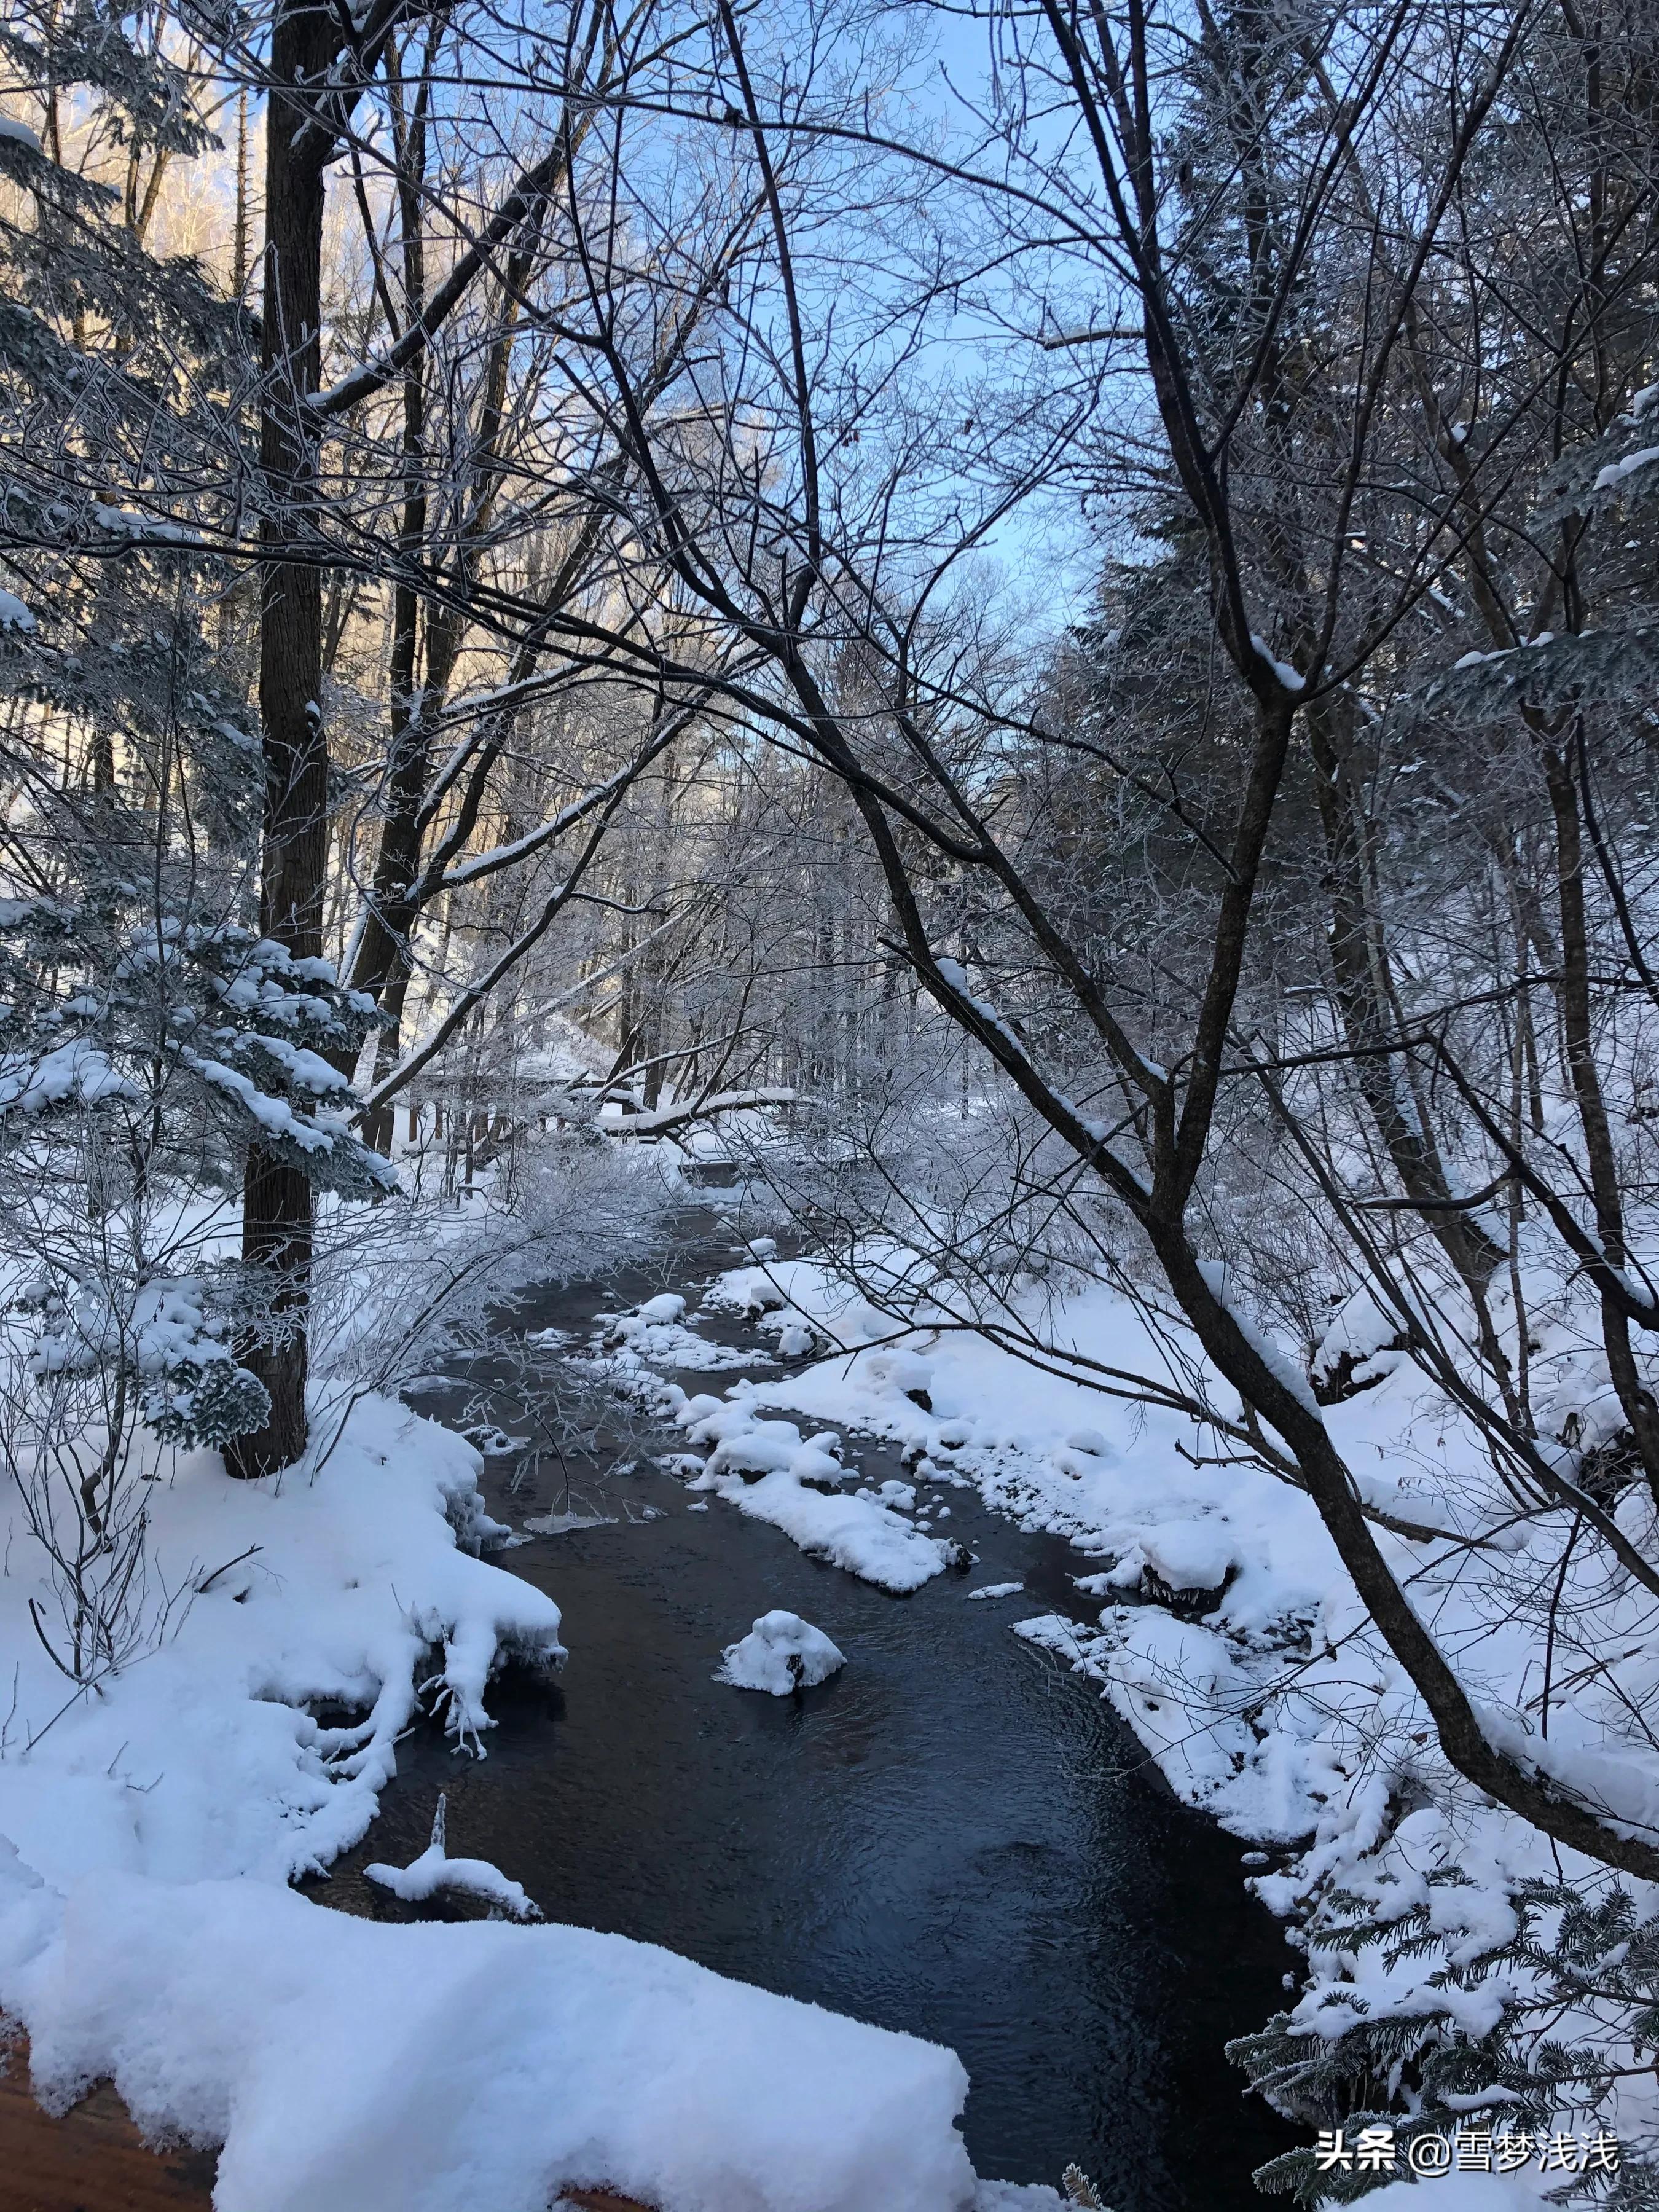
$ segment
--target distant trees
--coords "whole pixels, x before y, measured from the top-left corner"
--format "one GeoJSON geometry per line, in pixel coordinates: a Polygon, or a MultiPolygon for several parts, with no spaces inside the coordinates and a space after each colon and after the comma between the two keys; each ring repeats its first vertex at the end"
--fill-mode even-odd
{"type": "MultiPolygon", "coordinates": [[[[7,325],[4,544],[21,589],[0,605],[16,714],[18,799],[8,827],[9,889],[72,898],[106,878],[160,931],[241,945],[251,1022],[265,1054],[233,1169],[243,1182],[240,1360],[265,1415],[223,1439],[237,1472],[270,1472],[305,1449],[308,1302],[319,1150],[289,1139],[318,1097],[343,1116],[328,1144],[366,1190],[391,1183],[362,1148],[389,1149],[392,1101],[505,990],[511,997],[552,927],[608,895],[585,882],[637,778],[698,723],[696,698],[669,700],[640,662],[560,641],[605,581],[616,521],[603,492],[612,442],[560,394],[556,307],[568,281],[567,201],[604,192],[617,150],[593,136],[623,77],[661,61],[650,7],[620,20],[592,4],[526,16],[488,63],[484,19],[387,3],[360,21],[303,4],[207,20],[19,7],[6,17],[5,245],[18,279],[7,325]],[[234,102],[240,131],[234,179],[221,170],[220,266],[150,258],[142,242],[234,102]],[[250,269],[249,97],[264,146],[263,231],[250,269]],[[422,1036],[404,1037],[407,994],[423,983],[422,1036]],[[251,319],[230,296],[252,276],[260,311],[251,319]],[[349,1089],[370,1030],[364,1100],[349,1089]]],[[[646,389],[665,391],[747,222],[716,191],[701,284],[672,296],[645,270],[619,278],[616,304],[646,389]]],[[[32,1052],[50,1006],[80,1005],[78,965],[47,960],[37,932],[17,957],[35,986],[32,1052]]],[[[179,1041],[163,1023],[156,1043],[172,1068],[179,1041]]]]}

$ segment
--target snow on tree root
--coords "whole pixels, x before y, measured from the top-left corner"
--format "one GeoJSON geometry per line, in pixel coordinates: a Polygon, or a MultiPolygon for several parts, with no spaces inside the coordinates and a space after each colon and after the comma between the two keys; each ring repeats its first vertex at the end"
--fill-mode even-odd
{"type": "Polygon", "coordinates": [[[377,1862],[364,1866],[364,1876],[405,1901],[419,1905],[446,1891],[475,1897],[489,1904],[495,1912],[517,1921],[538,1920],[542,1914],[523,1887],[489,1862],[471,1858],[451,1858],[447,1850],[447,1796],[441,1792],[428,1848],[404,1869],[377,1862]]]}
{"type": "Polygon", "coordinates": [[[823,1682],[845,1665],[845,1656],[824,1633],[792,1612],[777,1608],[755,1620],[749,1635],[726,1647],[714,1680],[738,1687],[787,1696],[823,1682]]]}

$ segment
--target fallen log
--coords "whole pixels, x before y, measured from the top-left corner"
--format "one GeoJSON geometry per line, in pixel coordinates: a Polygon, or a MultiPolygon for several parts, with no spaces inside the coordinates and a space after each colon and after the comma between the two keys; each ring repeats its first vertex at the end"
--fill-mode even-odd
{"type": "MultiPolygon", "coordinates": [[[[27,2039],[19,2037],[0,2048],[0,2199],[8,2212],[202,2212],[211,2206],[216,2159],[215,2152],[154,2148],[146,2144],[112,2083],[101,2082],[62,2118],[47,2114],[30,2094],[27,2039]]],[[[612,2192],[567,2189],[559,2202],[584,2212],[650,2212],[650,2209],[612,2192]]]]}

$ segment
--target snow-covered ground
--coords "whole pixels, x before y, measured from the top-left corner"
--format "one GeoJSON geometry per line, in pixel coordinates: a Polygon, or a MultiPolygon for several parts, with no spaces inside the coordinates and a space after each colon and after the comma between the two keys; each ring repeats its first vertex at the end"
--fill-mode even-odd
{"type": "MultiPolygon", "coordinates": [[[[82,1696],[53,1671],[28,1609],[52,1601],[14,1511],[0,1583],[0,2007],[28,2030],[36,2092],[58,2109],[106,2076],[153,2134],[223,2145],[215,2202],[225,2212],[544,2212],[554,2185],[609,2185],[684,2212],[961,2212],[970,2205],[1057,2204],[1052,2193],[980,2195],[954,2124],[968,2084],[952,2052],[729,1981],[660,1949],[569,1926],[374,1924],[290,1888],[364,1836],[420,1701],[441,1709],[459,1747],[487,1749],[489,1676],[507,1656],[547,1668],[562,1660],[557,1607],[476,1553],[499,1534],[477,1494],[481,1461],[468,1443],[386,1400],[366,1398],[320,1467],[258,1485],[231,1482],[213,1454],[162,1455],[155,1470],[150,1587],[168,1616],[156,1647],[82,1696]]],[[[447,1861],[476,1897],[516,1912],[522,1894],[509,1869],[447,1861]]],[[[446,1880],[441,1840],[411,1868],[381,1869],[389,1886],[411,1896],[446,1880]]]]}

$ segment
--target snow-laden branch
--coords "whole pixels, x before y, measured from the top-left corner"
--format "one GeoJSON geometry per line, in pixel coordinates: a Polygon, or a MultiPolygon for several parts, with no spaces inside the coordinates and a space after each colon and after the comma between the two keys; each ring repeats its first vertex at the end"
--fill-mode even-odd
{"type": "Polygon", "coordinates": [[[523,1921],[540,1919],[542,1914],[524,1888],[489,1862],[471,1858],[450,1858],[447,1853],[447,1797],[441,1792],[428,1847],[404,1869],[378,1862],[364,1867],[364,1876],[409,1903],[423,1903],[444,1891],[476,1896],[509,1917],[523,1921]]]}
{"type": "MultiPolygon", "coordinates": [[[[552,891],[534,923],[509,945],[485,975],[459,994],[430,1037],[369,1091],[359,1109],[359,1118],[379,1109],[404,1087],[435,1056],[469,1014],[541,939],[562,908],[579,895],[578,887],[599,848],[607,823],[622,795],[619,792],[612,794],[569,877],[552,891]]],[[[598,977],[587,977],[566,997],[574,997],[591,988],[598,977]]],[[[633,950],[636,956],[661,930],[652,933],[633,950]]]]}
{"type": "Polygon", "coordinates": [[[457,259],[446,280],[434,290],[423,310],[392,345],[331,387],[308,397],[306,404],[318,418],[332,419],[380,390],[418,356],[445,323],[492,256],[557,188],[570,152],[568,128],[543,158],[523,171],[516,185],[475,241],[457,259]]]}
{"type": "Polygon", "coordinates": [[[765,1086],[746,1090],[721,1092],[683,1103],[627,1116],[624,1127],[632,1135],[659,1135],[720,1113],[801,1103],[801,1094],[787,1086],[765,1086]]]}
{"type": "Polygon", "coordinates": [[[533,856],[635,780],[661,746],[654,746],[641,758],[629,764],[561,810],[559,813],[517,839],[471,856],[447,867],[431,885],[431,890],[453,890],[533,856]]]}
{"type": "MultiPolygon", "coordinates": [[[[475,826],[487,775],[499,752],[499,738],[473,739],[446,772],[447,778],[470,765],[469,787],[454,823],[440,840],[404,897],[410,911],[418,912],[437,892],[470,884],[532,855],[595,810],[617,798],[688,728],[706,702],[706,693],[678,711],[655,730],[629,763],[520,840],[465,860],[455,857],[475,826]]],[[[422,812],[430,821],[435,805],[435,792],[422,812]]]]}

